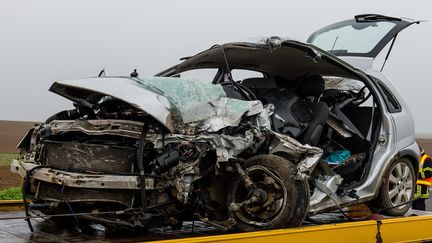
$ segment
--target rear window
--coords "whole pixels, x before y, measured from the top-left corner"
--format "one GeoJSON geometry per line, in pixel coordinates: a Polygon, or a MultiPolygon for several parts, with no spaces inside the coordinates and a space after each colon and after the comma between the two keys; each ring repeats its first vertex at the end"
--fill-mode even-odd
{"type": "Polygon", "coordinates": [[[380,80],[374,79],[377,80],[378,85],[385,101],[387,108],[390,113],[394,113],[401,112],[401,107],[399,103],[395,97],[391,92],[385,85],[385,84],[380,81],[380,80]]]}
{"type": "Polygon", "coordinates": [[[319,47],[336,55],[353,54],[366,54],[371,52],[379,43],[397,24],[390,22],[362,22],[360,23],[353,20],[339,23],[328,27],[314,33],[308,41],[314,45],[319,47]]]}

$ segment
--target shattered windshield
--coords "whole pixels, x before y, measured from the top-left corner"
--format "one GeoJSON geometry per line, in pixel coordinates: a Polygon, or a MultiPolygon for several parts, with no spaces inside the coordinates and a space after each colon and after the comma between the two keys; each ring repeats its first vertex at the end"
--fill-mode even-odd
{"type": "Polygon", "coordinates": [[[244,113],[248,112],[254,107],[261,105],[260,101],[244,101],[236,99],[227,98],[222,86],[208,83],[195,79],[156,77],[141,79],[133,79],[137,84],[162,96],[168,99],[172,106],[168,108],[181,116],[183,123],[191,123],[201,121],[211,122],[214,129],[210,130],[216,130],[227,125],[237,125],[244,113]]]}

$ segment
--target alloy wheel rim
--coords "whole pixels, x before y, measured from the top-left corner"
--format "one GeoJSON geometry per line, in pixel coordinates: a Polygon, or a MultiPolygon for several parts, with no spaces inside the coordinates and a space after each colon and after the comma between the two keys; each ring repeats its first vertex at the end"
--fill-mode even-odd
{"type": "Polygon", "coordinates": [[[393,207],[398,205],[397,209],[401,209],[405,207],[407,202],[412,199],[411,198],[413,194],[413,176],[410,169],[408,165],[404,163],[396,163],[393,167],[390,173],[389,179],[388,190],[388,195],[391,203],[393,207]]]}

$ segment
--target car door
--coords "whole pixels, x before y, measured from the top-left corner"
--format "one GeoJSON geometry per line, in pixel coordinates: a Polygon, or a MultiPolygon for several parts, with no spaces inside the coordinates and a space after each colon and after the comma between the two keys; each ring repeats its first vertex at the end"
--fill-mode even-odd
{"type": "Polygon", "coordinates": [[[387,103],[385,104],[395,126],[396,144],[399,150],[411,145],[415,141],[414,130],[414,122],[410,111],[403,98],[381,71],[372,69],[373,60],[380,54],[387,45],[391,42],[390,46],[386,54],[382,68],[390,53],[398,34],[404,29],[420,21],[392,17],[374,14],[357,15],[352,19],[339,22],[325,27],[316,31],[308,38],[307,42],[335,55],[354,66],[358,68],[362,69],[375,78],[382,81],[384,83],[374,80],[377,86],[380,86],[380,91],[387,103]],[[393,103],[388,100],[391,98],[395,101],[393,103]],[[396,98],[392,98],[393,94],[396,98]]]}

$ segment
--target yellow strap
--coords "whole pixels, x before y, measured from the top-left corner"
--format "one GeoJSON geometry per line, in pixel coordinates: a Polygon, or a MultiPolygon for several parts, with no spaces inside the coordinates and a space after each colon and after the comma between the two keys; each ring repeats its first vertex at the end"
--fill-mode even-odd
{"type": "Polygon", "coordinates": [[[430,157],[429,156],[425,154],[426,155],[421,156],[420,163],[420,169],[424,168],[423,167],[423,165],[426,159],[430,157]]]}
{"type": "Polygon", "coordinates": [[[419,179],[418,179],[416,183],[418,185],[423,185],[428,186],[428,187],[432,185],[432,182],[427,181],[419,179]]]}
{"type": "Polygon", "coordinates": [[[425,175],[423,170],[421,170],[419,171],[420,175],[419,177],[422,179],[425,179],[425,175]]]}
{"type": "Polygon", "coordinates": [[[429,156],[425,154],[421,156],[419,168],[419,176],[421,179],[425,179],[425,175],[424,172],[429,170],[432,171],[432,168],[429,167],[423,168],[425,160],[430,157],[429,156]]]}
{"type": "Polygon", "coordinates": [[[418,198],[422,198],[425,199],[429,198],[429,191],[427,187],[426,189],[426,193],[422,194],[422,187],[426,185],[417,185],[416,188],[416,192],[414,196],[414,197],[418,198]]]}
{"type": "Polygon", "coordinates": [[[419,197],[421,194],[422,185],[416,185],[416,190],[415,197],[419,197]]]}
{"type": "Polygon", "coordinates": [[[424,154],[425,155],[421,156],[420,164],[423,165],[425,160],[428,158],[428,155],[424,154]]]}

